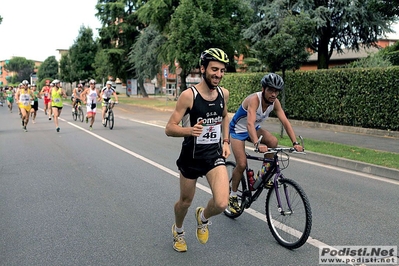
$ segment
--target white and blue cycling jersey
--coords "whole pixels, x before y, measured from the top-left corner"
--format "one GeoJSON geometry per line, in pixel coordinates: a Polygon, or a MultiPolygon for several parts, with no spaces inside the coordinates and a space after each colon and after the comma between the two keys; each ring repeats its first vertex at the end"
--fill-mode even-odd
{"type": "MultiPolygon", "coordinates": [[[[242,103],[239,108],[231,120],[229,125],[230,135],[232,138],[242,140],[249,140],[249,136],[247,128],[247,115],[248,113],[246,109],[245,110],[242,103]]],[[[274,103],[271,105],[263,112],[262,105],[262,92],[255,92],[259,100],[259,105],[256,111],[256,115],[255,128],[257,130],[261,127],[260,124],[269,117],[269,115],[274,108],[274,103]]],[[[251,97],[251,95],[247,97],[251,97]]]]}

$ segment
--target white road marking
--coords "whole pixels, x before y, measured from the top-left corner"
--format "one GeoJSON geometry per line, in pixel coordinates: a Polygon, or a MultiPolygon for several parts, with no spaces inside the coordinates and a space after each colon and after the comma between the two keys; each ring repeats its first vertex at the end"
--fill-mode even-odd
{"type": "MultiPolygon", "coordinates": [[[[138,154],[123,147],[96,134],[84,128],[66,120],[59,117],[59,119],[89,134],[110,145],[155,167],[179,179],[179,173],[172,170],[139,154],[138,154]]],[[[399,186],[399,182],[394,180],[373,176],[369,174],[361,173],[332,166],[330,166],[305,160],[289,157],[291,159],[314,165],[348,173],[365,177],[380,181],[391,183],[399,186]]],[[[324,247],[328,247],[333,250],[337,249],[310,236],[309,237],[306,243],[307,243],[317,248],[324,247]]],[[[253,209],[249,208],[244,211],[265,223],[267,223],[265,218],[265,214],[259,212],[253,209]]],[[[153,124],[152,123],[128,118],[122,118],[134,122],[157,127],[164,128],[164,126],[153,124]]],[[[197,183],[196,187],[209,194],[212,194],[211,189],[201,184],[197,183]]],[[[288,227],[288,230],[285,232],[289,233],[297,230],[288,227]]],[[[249,150],[253,150],[253,148],[245,147],[249,150]]],[[[281,229],[288,226],[284,226],[280,226],[280,230],[281,229]]]]}

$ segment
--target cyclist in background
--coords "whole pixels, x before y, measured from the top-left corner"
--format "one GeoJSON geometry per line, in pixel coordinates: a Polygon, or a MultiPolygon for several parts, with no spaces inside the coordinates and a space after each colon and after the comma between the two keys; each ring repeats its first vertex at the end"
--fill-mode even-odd
{"type": "Polygon", "coordinates": [[[89,88],[86,88],[81,94],[81,100],[85,103],[83,104],[87,104],[86,123],[88,123],[88,119],[91,118],[90,126],[90,130],[92,130],[92,127],[94,123],[96,114],[97,101],[100,101],[100,95],[99,90],[95,87],[96,83],[96,81],[92,79],[89,82],[89,88]]]}
{"type": "Polygon", "coordinates": [[[46,116],[48,113],[48,119],[51,120],[52,111],[51,106],[51,89],[54,85],[52,82],[51,84],[49,79],[45,81],[45,85],[42,89],[40,93],[44,98],[44,111],[46,116]]]}
{"type": "Polygon", "coordinates": [[[31,89],[33,93],[34,97],[33,100],[33,104],[31,104],[31,107],[30,114],[32,118],[32,122],[35,123],[35,119],[37,114],[38,106],[38,101],[39,97],[41,100],[40,92],[35,89],[37,88],[36,84],[32,84],[31,89]]]}
{"type": "Polygon", "coordinates": [[[112,86],[112,81],[107,81],[106,83],[106,87],[105,87],[101,90],[100,99],[101,97],[103,101],[102,104],[102,123],[104,126],[105,122],[105,114],[107,107],[106,108],[106,103],[109,103],[110,100],[112,95],[115,97],[115,103],[118,103],[118,97],[115,90],[112,86]]]}
{"type": "Polygon", "coordinates": [[[72,99],[71,99],[73,103],[72,109],[72,113],[76,112],[75,111],[75,108],[78,103],[82,101],[81,100],[80,97],[82,92],[84,91],[83,86],[82,84],[78,84],[78,87],[74,89],[72,95],[72,99]]]}
{"type": "Polygon", "coordinates": [[[237,197],[237,191],[239,183],[247,164],[245,149],[245,141],[250,141],[255,144],[260,136],[263,136],[261,143],[258,148],[261,153],[267,152],[268,147],[273,148],[277,147],[278,143],[278,139],[265,129],[261,128],[261,123],[268,118],[270,113],[274,110],[277,116],[291,140],[295,149],[302,152],[303,148],[298,143],[293,129],[285,114],[277,97],[284,87],[284,81],[280,76],[274,73],[269,73],[263,77],[261,81],[262,91],[254,93],[245,98],[230,122],[230,133],[231,147],[235,158],[236,164],[232,174],[232,185],[229,202],[229,208],[231,212],[236,213],[239,208],[237,197]]]}
{"type": "Polygon", "coordinates": [[[212,191],[212,197],[205,207],[197,207],[195,214],[197,224],[196,233],[197,239],[202,245],[208,241],[209,231],[207,226],[211,224],[208,219],[223,212],[228,205],[229,187],[229,180],[225,160],[230,154],[229,140],[227,104],[229,96],[229,91],[218,86],[224,75],[228,61],[228,57],[221,49],[211,48],[201,53],[200,62],[200,70],[203,76],[200,83],[182,92],[177,101],[176,107],[167,124],[165,130],[166,136],[179,137],[184,137],[180,155],[176,162],[180,173],[180,196],[174,206],[175,221],[172,226],[173,244],[174,251],[183,252],[187,251],[187,246],[184,236],[183,222],[195,195],[197,179],[205,175],[212,191]]]}

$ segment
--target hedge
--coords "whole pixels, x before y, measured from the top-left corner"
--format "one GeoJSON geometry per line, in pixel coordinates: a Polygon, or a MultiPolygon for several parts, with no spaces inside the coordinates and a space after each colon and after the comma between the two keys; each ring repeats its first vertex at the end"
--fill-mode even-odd
{"type": "MultiPolygon", "coordinates": [[[[348,69],[335,69],[308,71],[285,72],[285,111],[289,119],[328,123],[332,124],[399,131],[399,66],[386,68],[348,69]]],[[[260,80],[267,73],[228,73],[223,78],[221,85],[230,91],[230,96],[228,108],[230,112],[235,112],[245,97],[254,92],[261,90],[260,80]]]]}

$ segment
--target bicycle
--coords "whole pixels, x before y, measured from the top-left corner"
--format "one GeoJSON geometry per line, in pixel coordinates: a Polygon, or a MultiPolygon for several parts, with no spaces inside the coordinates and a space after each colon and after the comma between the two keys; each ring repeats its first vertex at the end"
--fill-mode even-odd
{"type": "MultiPolygon", "coordinates": [[[[274,154],[272,159],[255,156],[246,153],[247,160],[254,160],[262,162],[262,167],[266,167],[267,164],[271,164],[267,170],[261,168],[260,175],[253,185],[251,192],[249,177],[249,173],[253,172],[247,165],[245,172],[246,178],[242,175],[237,192],[238,203],[240,207],[238,211],[233,212],[227,207],[223,213],[230,218],[237,218],[243,213],[244,209],[249,208],[254,201],[256,201],[265,188],[267,192],[265,204],[266,217],[269,229],[279,244],[289,249],[295,249],[301,247],[307,240],[310,234],[312,223],[312,213],[309,201],[304,191],[299,184],[291,179],[285,178],[281,171],[287,168],[289,164],[289,153],[306,154],[303,152],[298,152],[293,148],[276,147],[278,148],[268,148],[268,153],[274,154]]],[[[226,165],[230,177],[237,163],[231,161],[227,161],[226,165]]],[[[258,147],[262,137],[261,135],[253,151],[259,152],[258,147]]],[[[300,136],[302,146],[303,147],[303,138],[300,136]]],[[[232,180],[230,179],[230,190],[232,180]]]]}
{"type": "Polygon", "coordinates": [[[74,108],[74,112],[72,112],[72,116],[75,122],[79,117],[79,121],[83,122],[84,120],[84,116],[83,111],[81,105],[81,101],[77,101],[77,103],[76,103],[74,108]]]}
{"type": "Polygon", "coordinates": [[[113,108],[116,103],[110,100],[109,102],[103,102],[103,103],[106,107],[105,116],[104,127],[107,127],[107,123],[108,125],[110,130],[112,130],[114,126],[114,117],[113,108]]]}

